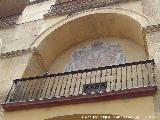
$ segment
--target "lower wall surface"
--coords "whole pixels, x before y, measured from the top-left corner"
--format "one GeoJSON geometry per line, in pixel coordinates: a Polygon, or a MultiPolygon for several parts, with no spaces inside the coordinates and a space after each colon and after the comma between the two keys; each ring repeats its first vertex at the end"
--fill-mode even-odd
{"type": "Polygon", "coordinates": [[[9,112],[5,112],[4,114],[5,120],[43,120],[59,116],[69,115],[78,114],[110,114],[124,116],[131,116],[133,120],[134,119],[138,119],[135,117],[140,117],[140,120],[144,120],[149,119],[150,116],[154,116],[154,111],[153,96],[148,96],[150,97],[144,97],[129,99],[117,100],[111,101],[107,101],[92,103],[81,104],[71,105],[62,106],[46,108],[32,109],[19,111],[9,112]]]}

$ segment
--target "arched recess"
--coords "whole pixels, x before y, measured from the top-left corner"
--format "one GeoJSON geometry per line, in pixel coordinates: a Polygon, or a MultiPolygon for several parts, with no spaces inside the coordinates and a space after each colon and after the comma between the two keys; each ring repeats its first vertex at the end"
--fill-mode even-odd
{"type": "Polygon", "coordinates": [[[35,42],[30,46],[32,47],[36,47],[38,50],[43,59],[44,65],[48,70],[51,65],[56,57],[71,47],[86,40],[92,39],[96,39],[104,37],[112,37],[124,39],[128,39],[133,41],[144,48],[145,45],[143,29],[142,28],[150,24],[149,20],[147,19],[142,15],[132,11],[118,8],[114,9],[107,9],[107,11],[103,8],[104,9],[99,9],[86,12],[77,14],[65,19],[49,28],[39,36],[35,42]]]}
{"type": "Polygon", "coordinates": [[[134,120],[130,118],[129,119],[129,115],[127,119],[127,115],[126,117],[123,117],[119,115],[105,114],[73,114],[75,115],[71,115],[59,116],[55,117],[46,119],[44,120],[84,120],[82,119],[89,120],[93,120],[91,119],[95,120],[93,119],[100,120],[106,119],[113,120],[134,120]]]}

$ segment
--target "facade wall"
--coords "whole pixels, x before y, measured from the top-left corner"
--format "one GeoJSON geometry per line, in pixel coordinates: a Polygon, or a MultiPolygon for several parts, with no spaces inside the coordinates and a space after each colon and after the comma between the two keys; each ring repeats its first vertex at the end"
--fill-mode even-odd
{"type": "MultiPolygon", "coordinates": [[[[51,0],[42,3],[31,5],[26,7],[16,23],[18,25],[14,25],[10,27],[0,28],[0,37],[2,40],[4,44],[3,47],[3,52],[13,51],[19,49],[26,48],[30,47],[30,46],[35,39],[48,28],[51,26],[64,19],[68,17],[64,16],[56,17],[45,18],[42,16],[47,13],[51,5],[55,3],[55,0],[51,0]],[[18,34],[21,32],[23,34],[18,34]],[[17,49],[17,45],[18,43],[18,47],[17,49]]],[[[125,3],[111,6],[114,8],[120,8],[132,10],[137,12],[142,13],[142,9],[141,2],[132,2],[128,4],[125,3]]]]}
{"type": "Polygon", "coordinates": [[[160,1],[156,0],[151,0],[153,1],[147,0],[143,0],[143,10],[144,14],[148,15],[146,16],[156,17],[160,17],[160,6],[159,8],[160,4],[160,1]]]}
{"type": "Polygon", "coordinates": [[[12,80],[17,79],[22,77],[25,69],[31,56],[31,54],[26,54],[26,55],[9,58],[3,59],[0,60],[0,69],[1,73],[0,77],[1,81],[0,80],[0,85],[4,86],[2,88],[1,86],[0,95],[0,96],[4,96],[8,91],[12,84],[12,80]]]}
{"type": "Polygon", "coordinates": [[[25,110],[5,113],[5,120],[29,120],[27,119],[34,120],[44,120],[50,118],[52,118],[58,116],[70,115],[77,114],[110,114],[124,116],[132,116],[134,120],[138,119],[135,117],[140,117],[141,120],[146,120],[146,116],[147,117],[149,118],[147,120],[151,119],[148,117],[150,116],[154,116],[154,112],[153,97],[141,97],[143,98],[138,98],[122,100],[107,101],[101,102],[91,103],[72,105],[60,106],[58,107],[44,108],[25,110]]]}
{"type": "MultiPolygon", "coordinates": [[[[160,113],[159,100],[159,94],[153,98],[154,97],[146,97],[134,99],[120,100],[105,102],[94,103],[86,104],[73,105],[50,108],[38,109],[10,112],[5,112],[5,119],[3,116],[3,110],[0,110],[0,119],[11,120],[29,120],[42,120],[58,116],[61,116],[70,114],[97,113],[111,114],[126,115],[131,115],[135,116],[140,114],[146,116],[158,114],[160,113]],[[144,108],[142,109],[138,108],[144,108]]],[[[47,13],[51,5],[55,3],[55,0],[52,0],[41,3],[27,6],[18,20],[16,24],[11,26],[0,28],[0,37],[3,43],[2,49],[2,53],[24,49],[26,49],[32,46],[38,38],[42,37],[43,33],[53,26],[55,26],[59,23],[65,19],[73,19],[66,16],[53,17],[53,16],[46,18],[45,19],[43,15],[47,13]]],[[[1,59],[0,60],[0,87],[2,88],[0,91],[0,100],[9,89],[14,79],[42,74],[45,71],[41,65],[38,61],[36,57],[31,57],[31,54],[26,54],[24,55],[1,59]],[[33,70],[35,74],[32,74],[31,70],[33,70]]],[[[159,20],[159,5],[160,7],[159,1],[155,0],[154,1],[147,0],[142,1],[132,2],[126,3],[113,5],[107,8],[111,12],[120,11],[123,9],[125,14],[129,14],[139,21],[143,21],[143,19],[134,15],[137,14],[142,17],[148,18],[148,23],[141,22],[140,24],[144,27],[150,25],[160,23],[159,20]],[[112,11],[111,8],[115,9],[112,11]]],[[[83,47],[90,44],[90,42],[87,42],[68,48],[66,52],[59,53],[52,62],[53,63],[48,72],[54,73],[59,72],[63,72],[66,65],[70,63],[71,59],[70,59],[75,50],[83,47]],[[53,67],[57,65],[58,63],[59,67],[53,67]]],[[[118,41],[124,50],[124,53],[127,58],[127,62],[142,60],[146,59],[146,53],[144,48],[135,43],[128,40],[119,39],[118,41]],[[130,53],[134,50],[134,58],[130,53]],[[135,47],[127,47],[132,44],[135,47]]],[[[147,34],[148,48],[149,57],[155,59],[157,67],[157,73],[159,70],[159,41],[160,37],[159,32],[155,32],[150,34],[147,34]]],[[[81,14],[87,14],[82,12],[81,14]]],[[[115,38],[111,39],[114,41],[115,38]]],[[[81,17],[81,15],[78,16],[81,17]]]]}
{"type": "MultiPolygon", "coordinates": [[[[154,58],[154,59],[156,63],[156,68],[157,78],[158,78],[160,78],[159,74],[158,74],[160,71],[160,65],[159,67],[160,63],[160,58],[159,51],[160,53],[159,49],[160,45],[160,40],[159,42],[160,38],[160,32],[158,31],[153,32],[147,33],[146,37],[148,42],[148,48],[150,52],[149,54],[150,58],[154,58]]],[[[157,115],[158,116],[159,116],[160,110],[160,102],[159,100],[160,96],[159,91],[159,87],[160,81],[157,79],[158,91],[157,95],[154,97],[155,108],[155,112],[157,115]]]]}

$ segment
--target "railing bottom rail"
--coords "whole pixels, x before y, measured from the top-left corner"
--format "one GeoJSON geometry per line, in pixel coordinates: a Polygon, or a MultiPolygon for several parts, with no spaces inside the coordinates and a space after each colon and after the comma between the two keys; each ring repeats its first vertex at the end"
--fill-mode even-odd
{"type": "Polygon", "coordinates": [[[26,109],[50,107],[65,105],[75,104],[86,103],[96,102],[105,101],[120,99],[125,99],[139,97],[151,96],[156,92],[157,88],[157,86],[153,85],[155,86],[151,86],[138,88],[129,89],[117,91],[113,91],[104,93],[88,95],[81,95],[77,96],[63,97],[51,99],[41,100],[26,102],[19,102],[15,103],[1,104],[3,108],[7,111],[14,111],[26,109]]]}

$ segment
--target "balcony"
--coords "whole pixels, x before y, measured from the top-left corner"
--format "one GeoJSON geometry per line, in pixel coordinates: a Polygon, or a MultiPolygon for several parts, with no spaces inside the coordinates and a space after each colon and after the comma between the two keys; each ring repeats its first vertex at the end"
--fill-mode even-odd
{"type": "Polygon", "coordinates": [[[120,3],[129,1],[131,0],[73,0],[69,1],[57,4],[51,6],[49,11],[47,15],[44,16],[55,15],[57,16],[67,14],[72,14],[76,12],[85,10],[94,8],[103,7],[117,3],[120,3]]]}
{"type": "Polygon", "coordinates": [[[142,61],[123,64],[116,65],[97,68],[82,70],[62,73],[52,74],[48,74],[41,76],[26,78],[18,79],[14,80],[11,88],[3,103],[1,103],[2,107],[7,111],[17,110],[22,109],[27,109],[35,107],[44,107],[61,105],[72,104],[92,102],[108,100],[121,99],[136,97],[148,96],[152,95],[156,92],[157,88],[155,79],[155,75],[154,60],[145,60],[147,61],[142,61]]]}

